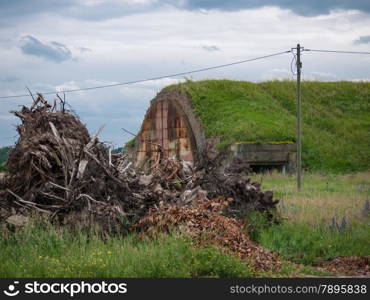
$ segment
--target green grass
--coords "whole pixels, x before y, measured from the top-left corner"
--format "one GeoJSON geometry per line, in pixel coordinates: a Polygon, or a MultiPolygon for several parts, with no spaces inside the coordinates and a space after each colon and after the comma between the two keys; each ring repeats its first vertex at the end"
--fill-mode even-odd
{"type": "Polygon", "coordinates": [[[253,180],[261,183],[264,190],[272,190],[274,193],[274,197],[281,200],[278,206],[280,213],[293,222],[305,223],[314,226],[324,223],[331,224],[333,216],[339,221],[344,217],[350,222],[362,219],[363,211],[366,201],[370,201],[370,172],[359,172],[361,173],[343,174],[338,175],[330,174],[304,173],[302,177],[302,188],[301,192],[297,192],[296,183],[296,177],[293,175],[284,175],[277,173],[257,174],[252,177],[253,180]]]}
{"type": "MultiPolygon", "coordinates": [[[[207,80],[195,82],[190,81],[165,88],[165,90],[180,88],[190,95],[196,111],[205,127],[206,136],[219,136],[221,140],[220,147],[236,142],[260,142],[283,141],[295,141],[295,82],[289,81],[274,81],[258,83],[224,80],[207,80]]],[[[323,170],[333,172],[349,172],[370,169],[370,163],[370,99],[370,83],[352,82],[310,82],[302,82],[303,158],[304,165],[313,170],[323,170]]]]}
{"type": "Polygon", "coordinates": [[[174,236],[164,236],[156,240],[142,241],[135,235],[124,237],[111,237],[104,241],[99,236],[82,233],[72,233],[65,229],[57,229],[51,226],[46,227],[32,226],[24,230],[9,234],[0,233],[0,277],[143,277],[147,278],[174,277],[250,277],[254,274],[252,269],[247,264],[243,263],[237,258],[227,255],[212,247],[205,248],[195,247],[188,238],[174,236]]]}
{"type": "Polygon", "coordinates": [[[254,179],[261,181],[263,189],[272,189],[281,201],[278,207],[278,211],[285,218],[281,224],[267,227],[264,220],[258,215],[253,215],[249,218],[251,223],[255,225],[255,229],[252,233],[252,238],[266,248],[281,254],[283,258],[298,263],[313,265],[317,264],[321,261],[339,256],[355,256],[370,255],[370,214],[364,215],[365,200],[370,200],[370,174],[367,172],[358,174],[334,175],[305,174],[303,178],[303,192],[297,193],[295,186],[295,177],[275,173],[255,175],[254,179]],[[336,225],[333,228],[333,217],[335,217],[335,223],[340,226],[344,216],[347,224],[339,231],[336,225]]]}
{"type": "Polygon", "coordinates": [[[93,233],[73,232],[66,229],[57,228],[44,223],[43,225],[30,226],[22,230],[14,232],[1,232],[0,237],[0,277],[38,277],[43,278],[66,277],[73,277],[80,278],[92,277],[161,278],[169,278],[210,277],[223,278],[268,277],[287,277],[307,275],[315,275],[320,276],[328,274],[308,266],[299,266],[283,261],[281,269],[265,272],[258,272],[238,258],[222,252],[214,247],[197,247],[186,237],[182,235],[163,235],[156,240],[149,239],[141,240],[135,233],[125,237],[114,236],[104,240],[99,236],[93,233]]]}
{"type": "Polygon", "coordinates": [[[324,224],[320,226],[314,227],[307,224],[283,222],[282,224],[274,226],[261,232],[258,239],[258,243],[271,250],[280,253],[286,259],[293,262],[314,265],[322,261],[339,256],[361,256],[370,255],[370,249],[369,232],[370,221],[359,223],[353,223],[350,228],[346,229],[342,232],[330,228],[324,224]]]}

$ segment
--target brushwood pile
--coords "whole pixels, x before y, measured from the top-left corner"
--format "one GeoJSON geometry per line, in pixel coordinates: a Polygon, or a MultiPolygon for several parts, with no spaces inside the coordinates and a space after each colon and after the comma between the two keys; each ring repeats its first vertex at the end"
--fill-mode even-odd
{"type": "Polygon", "coordinates": [[[21,120],[17,128],[19,138],[9,155],[6,167],[7,171],[1,183],[0,196],[0,223],[22,226],[22,222],[31,216],[40,214],[55,224],[81,229],[98,228],[106,234],[123,233],[128,230],[142,232],[169,230],[186,224],[188,230],[201,242],[200,233],[209,230],[214,236],[215,243],[232,251],[240,250],[242,256],[251,256],[258,252],[260,259],[255,262],[265,269],[263,261],[273,261],[274,257],[269,253],[258,249],[240,229],[244,224],[243,217],[254,211],[263,212],[272,222],[278,201],[273,199],[272,191],[263,192],[259,184],[251,181],[247,174],[248,166],[242,161],[235,160],[228,169],[221,174],[218,170],[217,159],[198,166],[192,167],[185,162],[158,155],[149,172],[144,173],[134,168],[125,154],[112,154],[108,145],[100,141],[98,137],[103,127],[91,136],[86,127],[71,110],[66,109],[66,103],[60,98],[51,105],[39,93],[30,107],[23,106],[20,110],[11,112],[21,120]],[[258,251],[252,251],[254,246],[258,251]]]}

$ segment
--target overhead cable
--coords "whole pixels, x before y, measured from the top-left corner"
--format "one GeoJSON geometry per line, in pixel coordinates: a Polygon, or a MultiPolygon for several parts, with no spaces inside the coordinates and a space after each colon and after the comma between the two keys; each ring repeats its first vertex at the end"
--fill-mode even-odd
{"type": "MultiPolygon", "coordinates": [[[[191,74],[216,69],[227,67],[254,61],[263,59],[291,52],[291,50],[287,50],[289,51],[284,51],[262,56],[243,60],[225,64],[208,67],[189,71],[172,74],[136,80],[118,83],[109,84],[105,85],[101,85],[89,87],[73,89],[59,91],[49,92],[40,92],[41,94],[46,95],[61,93],[68,93],[106,88],[110,87],[121,86],[139,83],[169,78],[191,74]]],[[[17,95],[10,95],[0,96],[0,99],[12,98],[29,97],[31,94],[19,94],[17,95]]]]}

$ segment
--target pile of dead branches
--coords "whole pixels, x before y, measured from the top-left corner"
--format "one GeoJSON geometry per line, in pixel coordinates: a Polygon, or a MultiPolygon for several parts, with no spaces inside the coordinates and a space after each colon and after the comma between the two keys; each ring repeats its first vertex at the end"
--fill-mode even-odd
{"type": "Polygon", "coordinates": [[[224,213],[233,217],[244,217],[252,212],[257,211],[263,213],[269,220],[274,221],[278,220],[276,213],[276,206],[280,200],[273,200],[273,193],[270,191],[263,192],[260,187],[260,183],[252,182],[248,175],[249,166],[241,159],[237,157],[233,159],[229,167],[223,172],[219,172],[219,166],[221,158],[213,161],[209,161],[207,165],[201,168],[196,173],[188,185],[189,189],[199,188],[207,192],[208,200],[220,196],[235,199],[225,209],[224,213]]]}
{"type": "Polygon", "coordinates": [[[234,201],[224,209],[224,214],[238,218],[243,217],[254,211],[258,211],[264,213],[267,218],[271,220],[277,220],[276,211],[276,206],[279,200],[273,200],[273,193],[270,191],[263,192],[260,187],[260,183],[252,182],[248,176],[249,165],[239,158],[234,158],[229,166],[224,172],[220,172],[220,166],[222,159],[222,154],[221,156],[213,161],[208,161],[207,165],[199,166],[193,169],[190,165],[183,161],[174,160],[162,158],[158,163],[154,164],[148,176],[142,176],[143,182],[160,196],[160,198],[166,202],[182,205],[194,204],[198,200],[207,200],[221,196],[234,199],[234,201]]]}
{"type": "Polygon", "coordinates": [[[225,252],[229,252],[245,260],[257,270],[264,271],[279,268],[280,265],[277,259],[277,255],[266,250],[251,241],[246,232],[244,220],[232,218],[223,216],[222,213],[227,206],[234,202],[233,198],[226,199],[222,196],[214,199],[205,201],[196,201],[195,205],[187,206],[179,206],[161,202],[159,208],[152,208],[148,216],[141,219],[138,223],[133,226],[133,230],[138,231],[145,236],[155,236],[159,233],[177,230],[188,235],[199,245],[215,245],[225,252]]]}
{"type": "Polygon", "coordinates": [[[17,128],[19,139],[14,148],[10,153],[7,165],[8,172],[5,178],[5,189],[6,193],[2,195],[0,205],[10,212],[10,207],[21,215],[36,211],[49,215],[51,220],[85,227],[97,224],[105,229],[116,230],[122,220],[143,216],[156,199],[145,193],[140,185],[138,176],[131,172],[128,177],[128,171],[121,158],[113,157],[107,147],[98,141],[97,137],[102,128],[91,138],[86,128],[72,112],[64,109],[64,103],[60,103],[61,108],[49,105],[40,93],[31,107],[24,107],[19,111],[13,112],[22,122],[17,128]],[[143,191],[139,196],[135,191],[143,191]]]}
{"type": "Polygon", "coordinates": [[[259,183],[252,182],[248,176],[249,165],[239,158],[234,158],[229,166],[224,172],[220,172],[220,166],[223,158],[221,153],[219,157],[212,161],[208,161],[206,165],[199,166],[192,168],[187,162],[166,158],[158,158],[149,171],[149,174],[141,176],[141,183],[156,194],[162,201],[179,205],[191,205],[200,200],[207,200],[222,196],[235,199],[224,210],[224,214],[234,217],[241,218],[246,216],[252,212],[257,211],[263,213],[270,221],[279,221],[276,212],[276,206],[279,200],[273,199],[273,193],[270,191],[262,191],[259,183]]]}
{"type": "Polygon", "coordinates": [[[82,227],[89,227],[97,225],[105,231],[120,231],[124,223],[135,222],[147,214],[149,210],[161,201],[179,206],[194,205],[200,201],[206,202],[219,196],[234,199],[228,206],[224,207],[223,213],[228,216],[242,217],[253,211],[263,212],[272,219],[277,201],[273,200],[272,192],[262,192],[259,185],[251,182],[246,173],[248,167],[244,162],[235,160],[225,172],[219,172],[219,160],[210,161],[205,165],[193,168],[186,162],[164,157],[160,154],[148,173],[138,173],[124,154],[113,155],[108,147],[97,139],[102,127],[91,137],[85,126],[70,110],[65,110],[65,102],[61,99],[52,106],[39,94],[30,107],[24,107],[19,111],[12,112],[22,121],[17,128],[19,138],[8,159],[7,170],[3,185],[5,191],[0,193],[0,216],[6,211],[5,218],[15,214],[26,215],[35,212],[45,214],[54,222],[82,227]]]}

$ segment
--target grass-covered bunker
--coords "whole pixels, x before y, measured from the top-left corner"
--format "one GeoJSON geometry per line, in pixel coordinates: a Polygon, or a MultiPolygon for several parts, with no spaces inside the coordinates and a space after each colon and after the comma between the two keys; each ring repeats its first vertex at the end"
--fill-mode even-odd
{"type": "MultiPolygon", "coordinates": [[[[160,154],[192,162],[202,162],[205,158],[212,159],[220,149],[227,149],[226,164],[232,156],[242,156],[256,169],[271,167],[294,169],[295,161],[295,83],[290,81],[276,81],[257,83],[223,80],[207,80],[195,82],[190,81],[165,88],[152,100],[136,140],[133,154],[136,166],[149,166],[155,164],[160,154]]],[[[303,133],[303,165],[311,169],[338,171],[352,171],[370,168],[370,83],[340,82],[303,82],[302,91],[303,133]]]]}

